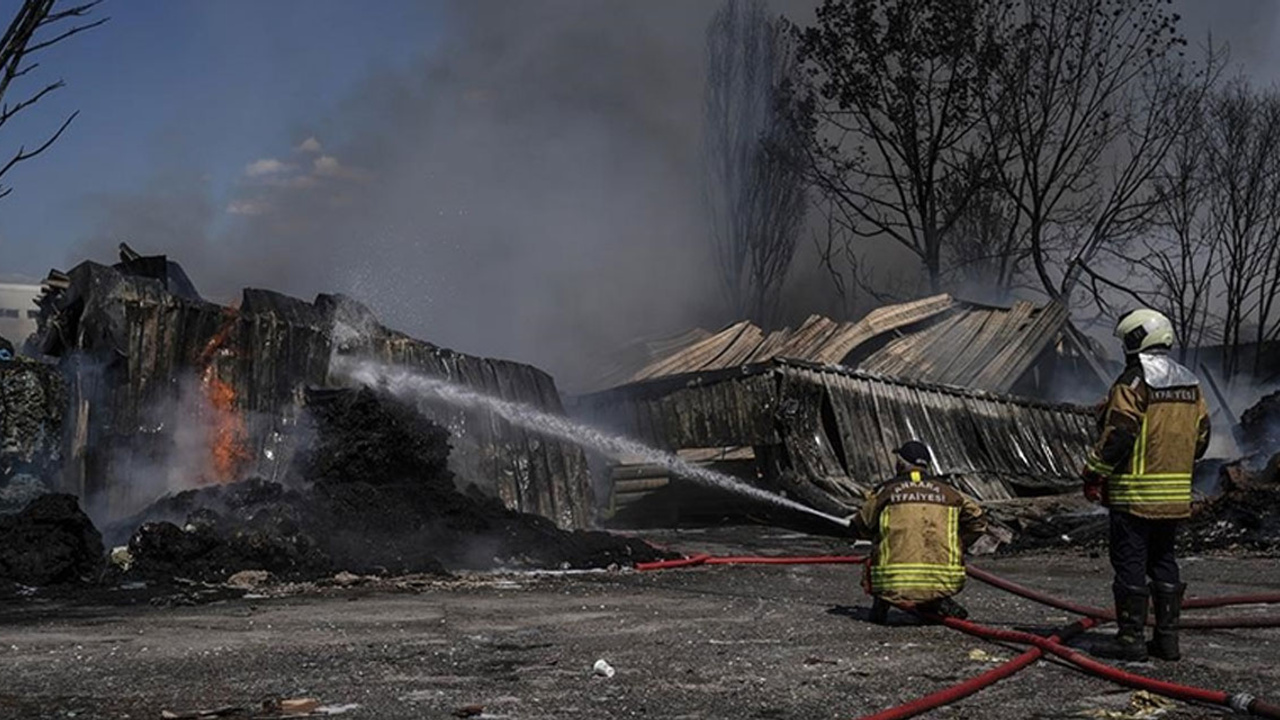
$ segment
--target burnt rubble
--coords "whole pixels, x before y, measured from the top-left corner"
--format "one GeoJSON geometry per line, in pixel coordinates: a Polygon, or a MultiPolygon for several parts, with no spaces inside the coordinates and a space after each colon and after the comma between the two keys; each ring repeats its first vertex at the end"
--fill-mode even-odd
{"type": "MultiPolygon", "coordinates": [[[[336,354],[399,365],[491,395],[562,414],[560,396],[550,375],[526,364],[459,354],[384,327],[369,309],[345,296],[321,294],[312,303],[267,290],[245,288],[236,306],[223,306],[201,297],[179,264],[163,256],[142,256],[123,245],[118,264],[81,263],[66,273],[52,271],[44,283],[36,332],[27,343],[27,352],[57,363],[66,390],[58,411],[38,413],[66,461],[52,488],[73,493],[115,517],[133,513],[154,499],[162,482],[142,482],[142,477],[192,462],[191,454],[174,451],[195,425],[210,425],[226,441],[193,479],[221,483],[258,475],[279,480],[294,450],[280,439],[293,436],[305,387],[330,384],[329,363],[336,354]]],[[[452,469],[511,509],[540,514],[564,528],[590,525],[593,508],[586,457],[577,445],[536,436],[481,410],[462,410],[425,403],[419,407],[453,435],[452,469]]],[[[8,400],[0,396],[0,416],[8,416],[8,400]]]]}
{"type": "Polygon", "coordinates": [[[54,476],[62,458],[62,433],[65,398],[63,382],[56,367],[22,358],[0,362],[0,514],[17,513],[33,498],[50,490],[48,480],[54,476]]]}
{"type": "MultiPolygon", "coordinates": [[[[1180,552],[1230,551],[1271,556],[1280,554],[1280,453],[1262,465],[1244,460],[1229,462],[1207,461],[1218,473],[1216,492],[1193,503],[1191,518],[1180,524],[1178,544],[1180,552]]],[[[1009,510],[995,510],[994,514],[1014,531],[1014,540],[999,550],[1004,553],[1073,549],[1094,553],[1106,551],[1109,517],[1102,508],[1090,505],[1077,496],[1069,498],[1047,498],[1041,503],[1009,510]]]]}
{"type": "Polygon", "coordinates": [[[0,515],[0,583],[15,583],[25,586],[39,586],[62,583],[94,581],[100,576],[104,563],[102,538],[90,519],[82,512],[75,497],[63,494],[45,494],[34,499],[16,514],[0,515]]]}
{"type": "Polygon", "coordinates": [[[1239,435],[1245,447],[1243,449],[1247,452],[1265,454],[1280,452],[1280,390],[1260,398],[1258,402],[1242,413],[1240,420],[1239,435]]]}
{"type": "Polygon", "coordinates": [[[106,529],[111,543],[127,543],[130,561],[122,579],[160,581],[176,577],[220,583],[241,570],[264,570],[281,579],[300,580],[329,576],[342,570],[359,574],[445,573],[457,569],[528,568],[600,568],[662,558],[668,555],[643,542],[602,532],[562,530],[541,516],[512,511],[472,487],[460,492],[448,467],[449,434],[401,401],[368,389],[325,389],[307,391],[308,416],[314,424],[314,438],[297,456],[286,484],[258,479],[191,490],[160,499],[138,515],[106,529]]]}

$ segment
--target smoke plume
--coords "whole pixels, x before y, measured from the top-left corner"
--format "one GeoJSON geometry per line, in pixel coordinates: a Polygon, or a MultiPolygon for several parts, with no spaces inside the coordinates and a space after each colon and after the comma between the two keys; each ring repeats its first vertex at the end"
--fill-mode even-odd
{"type": "Polygon", "coordinates": [[[453,4],[452,33],[442,47],[411,67],[374,73],[326,118],[302,123],[296,142],[270,157],[248,158],[234,195],[218,208],[194,178],[165,178],[143,196],[109,196],[94,201],[101,230],[90,244],[91,256],[103,257],[123,238],[143,252],[166,252],[185,265],[204,294],[227,302],[242,286],[263,286],[306,297],[322,291],[342,291],[369,303],[388,325],[465,352],[509,357],[543,366],[560,376],[586,376],[592,351],[618,347],[638,335],[674,332],[690,325],[720,322],[699,187],[703,33],[713,3],[587,3],[559,0],[539,3],[461,2],[453,4]]]}

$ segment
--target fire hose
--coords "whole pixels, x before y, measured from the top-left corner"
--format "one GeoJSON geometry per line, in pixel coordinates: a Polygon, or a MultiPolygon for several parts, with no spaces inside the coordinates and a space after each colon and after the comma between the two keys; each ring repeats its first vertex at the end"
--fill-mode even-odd
{"type": "MultiPolygon", "coordinates": [[[[901,720],[955,702],[999,681],[1011,676],[1039,660],[1045,652],[1039,647],[1032,647],[1017,657],[986,672],[955,685],[935,692],[904,704],[865,717],[860,720],[901,720]]],[[[1056,642],[1065,641],[1098,624],[1095,619],[1085,618],[1052,635],[1049,639],[1056,642]]]]}
{"type": "Polygon", "coordinates": [[[1041,650],[1055,655],[1092,674],[1114,682],[1186,701],[1214,704],[1268,718],[1280,718],[1280,706],[1262,700],[1246,693],[1230,694],[1222,691],[1210,690],[1154,679],[1128,672],[1100,662],[1062,645],[1056,640],[1029,633],[988,627],[956,618],[931,618],[948,626],[974,636],[990,640],[1029,644],[1041,650]]]}
{"type": "MultiPolygon", "coordinates": [[[[1113,621],[1115,617],[1114,611],[1101,608],[1086,606],[1052,596],[1001,578],[979,568],[970,565],[965,567],[968,575],[980,581],[1024,598],[1058,609],[1090,617],[1113,621]]],[[[1280,615],[1205,618],[1182,618],[1179,626],[1190,628],[1225,628],[1270,627],[1280,626],[1280,615]]],[[[1251,595],[1225,596],[1214,598],[1191,598],[1184,600],[1182,607],[1186,609],[1205,608],[1244,604],[1269,604],[1280,603],[1280,593],[1265,593],[1251,595]]],[[[1148,619],[1148,625],[1154,624],[1154,620],[1148,619]]]]}
{"type": "MultiPolygon", "coordinates": [[[[1033,601],[1087,617],[1047,638],[1029,633],[988,627],[960,619],[929,617],[955,629],[986,639],[1031,645],[1030,649],[1002,665],[973,678],[897,707],[867,716],[861,720],[886,720],[910,717],[959,700],[1018,672],[1049,653],[1060,657],[1085,671],[1113,682],[1146,690],[1182,700],[1220,705],[1261,717],[1280,718],[1280,707],[1245,693],[1232,694],[1148,678],[1104,664],[1060,644],[1103,620],[1114,620],[1114,613],[1050,596],[970,566],[966,573],[981,581],[1033,601]]],[[[753,557],[713,557],[707,553],[679,559],[636,564],[638,571],[721,564],[853,564],[867,562],[865,556],[753,557]]],[[[1188,627],[1280,627],[1280,618],[1272,616],[1231,618],[1185,618],[1179,624],[1188,627]]],[[[1280,603],[1280,592],[1210,598],[1191,598],[1184,602],[1184,608],[1219,607],[1238,604],[1280,603]]]]}

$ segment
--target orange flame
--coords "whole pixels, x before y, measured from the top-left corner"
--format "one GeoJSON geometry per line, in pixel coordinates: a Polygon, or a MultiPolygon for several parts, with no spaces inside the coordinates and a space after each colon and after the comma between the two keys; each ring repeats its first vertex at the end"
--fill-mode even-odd
{"type": "Polygon", "coordinates": [[[236,312],[229,310],[226,322],[205,346],[198,359],[198,363],[203,366],[202,385],[211,415],[210,445],[212,477],[205,479],[220,484],[233,482],[239,479],[239,472],[250,458],[247,448],[247,432],[244,419],[236,406],[236,391],[233,385],[218,377],[212,361],[218,353],[230,353],[223,346],[235,327],[236,312]]]}

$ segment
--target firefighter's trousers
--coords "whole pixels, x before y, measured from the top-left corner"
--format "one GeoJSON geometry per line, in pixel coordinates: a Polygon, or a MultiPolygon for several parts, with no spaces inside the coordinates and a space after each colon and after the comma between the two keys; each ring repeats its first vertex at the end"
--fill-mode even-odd
{"type": "Polygon", "coordinates": [[[1146,519],[1124,512],[1112,510],[1110,514],[1110,524],[1109,551],[1117,585],[1132,588],[1146,587],[1148,577],[1154,582],[1177,584],[1180,580],[1175,550],[1175,540],[1178,521],[1146,519]]]}

